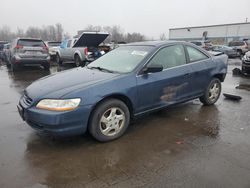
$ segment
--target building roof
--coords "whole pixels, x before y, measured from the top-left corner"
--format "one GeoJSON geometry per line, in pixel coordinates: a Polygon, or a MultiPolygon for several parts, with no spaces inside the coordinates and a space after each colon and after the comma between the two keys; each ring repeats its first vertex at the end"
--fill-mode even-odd
{"type": "Polygon", "coordinates": [[[250,22],[243,22],[241,23],[236,23],[226,24],[214,25],[200,26],[187,27],[175,28],[171,28],[168,30],[173,30],[188,29],[200,28],[209,27],[216,27],[225,26],[240,25],[245,25],[250,24],[250,22]]]}

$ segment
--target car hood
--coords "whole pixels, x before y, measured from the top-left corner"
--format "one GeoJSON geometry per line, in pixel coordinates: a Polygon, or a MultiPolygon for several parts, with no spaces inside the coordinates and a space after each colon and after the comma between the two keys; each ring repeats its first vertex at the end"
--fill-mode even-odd
{"type": "Polygon", "coordinates": [[[86,47],[84,46],[91,47],[95,47],[99,46],[99,44],[103,42],[109,35],[108,33],[94,32],[84,32],[79,38],[76,42],[73,47],[86,47]]]}
{"type": "Polygon", "coordinates": [[[85,68],[76,68],[74,69],[68,70],[63,72],[48,76],[40,79],[34,82],[29,86],[26,88],[25,92],[29,97],[33,99],[50,98],[60,98],[69,93],[78,89],[85,88],[95,85],[97,83],[109,80],[114,78],[115,77],[119,76],[119,74],[108,73],[106,72],[102,72],[98,70],[92,70],[85,68]]]}

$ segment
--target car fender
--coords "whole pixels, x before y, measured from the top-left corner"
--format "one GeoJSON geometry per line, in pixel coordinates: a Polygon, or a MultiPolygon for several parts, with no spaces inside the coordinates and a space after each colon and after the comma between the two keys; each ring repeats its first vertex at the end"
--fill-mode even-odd
{"type": "Polygon", "coordinates": [[[85,60],[85,56],[79,51],[81,50],[76,50],[73,55],[73,60],[77,54],[80,58],[82,62],[83,61],[85,60]]]}
{"type": "Polygon", "coordinates": [[[55,50],[56,51],[56,55],[57,53],[61,59],[61,54],[60,49],[62,48],[60,48],[55,50]]]}

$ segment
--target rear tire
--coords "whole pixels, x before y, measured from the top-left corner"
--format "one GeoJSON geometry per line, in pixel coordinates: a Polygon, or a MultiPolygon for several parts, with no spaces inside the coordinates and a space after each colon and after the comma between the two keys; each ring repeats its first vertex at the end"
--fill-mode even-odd
{"type": "Polygon", "coordinates": [[[205,105],[213,105],[218,99],[221,93],[221,83],[219,79],[217,78],[213,78],[208,85],[203,96],[199,98],[201,102],[205,105]]]}
{"type": "Polygon", "coordinates": [[[128,127],[128,126],[130,122],[130,113],[128,108],[122,101],[115,99],[110,99],[103,102],[97,106],[90,118],[90,122],[88,128],[91,135],[97,140],[101,142],[105,142],[113,140],[118,138],[122,136],[128,127]]]}
{"type": "Polygon", "coordinates": [[[76,68],[77,67],[81,66],[85,66],[85,64],[82,60],[81,62],[81,59],[79,55],[75,55],[74,61],[75,63],[76,68]]]}

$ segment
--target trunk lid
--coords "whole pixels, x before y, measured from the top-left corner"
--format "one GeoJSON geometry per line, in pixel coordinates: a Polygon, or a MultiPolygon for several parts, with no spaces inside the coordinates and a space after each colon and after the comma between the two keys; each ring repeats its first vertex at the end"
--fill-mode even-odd
{"type": "Polygon", "coordinates": [[[19,39],[16,49],[18,54],[21,58],[46,58],[48,55],[48,50],[46,46],[42,40],[36,39],[19,39]]]}
{"type": "Polygon", "coordinates": [[[83,32],[83,33],[76,42],[73,47],[95,47],[99,46],[99,44],[103,42],[109,35],[108,33],[100,32],[83,32]]]}

